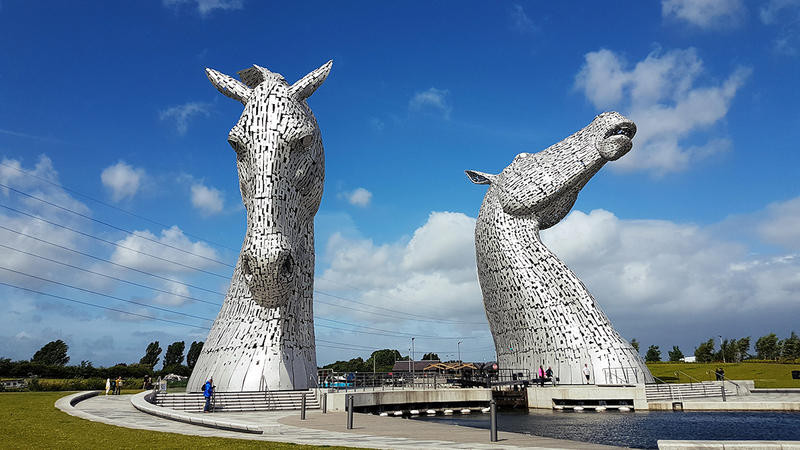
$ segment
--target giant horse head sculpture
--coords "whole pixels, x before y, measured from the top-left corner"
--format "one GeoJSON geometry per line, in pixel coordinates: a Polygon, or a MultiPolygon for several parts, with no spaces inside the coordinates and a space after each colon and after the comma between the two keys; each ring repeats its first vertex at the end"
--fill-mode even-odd
{"type": "Polygon", "coordinates": [[[316,364],[313,323],[314,218],[322,199],[324,174],[324,152],[319,127],[306,101],[328,76],[332,63],[330,61],[291,85],[281,75],[255,65],[238,73],[241,81],[212,69],[206,69],[207,77],[220,92],[244,105],[241,117],[228,134],[228,142],[235,151],[242,199],[247,213],[246,235],[226,299],[203,348],[187,390],[197,390],[204,380],[213,376],[220,391],[283,389],[303,389],[316,384],[316,364]]]}
{"type": "Polygon", "coordinates": [[[321,201],[324,177],[324,153],[319,127],[305,100],[325,81],[332,65],[330,61],[291,85],[280,75],[258,66],[240,71],[241,82],[212,69],[206,69],[208,78],[221,93],[244,104],[244,110],[239,120],[229,133],[228,142],[236,152],[241,194],[247,213],[247,232],[241,255],[242,271],[255,300],[268,307],[280,306],[297,283],[297,265],[312,249],[302,248],[311,224],[321,201]]]}
{"type": "Polygon", "coordinates": [[[574,204],[581,189],[608,162],[618,159],[631,150],[636,125],[616,112],[598,115],[589,125],[563,140],[537,153],[517,155],[511,164],[497,175],[468,170],[467,175],[473,183],[489,185],[477,220],[475,233],[478,273],[487,315],[494,339],[499,363],[504,369],[528,369],[532,375],[539,366],[551,366],[562,383],[586,383],[582,372],[585,366],[594,376],[593,381],[616,384],[652,381],[652,376],[633,348],[615,330],[592,296],[576,275],[541,242],[539,231],[553,226],[566,216],[574,204]]]}

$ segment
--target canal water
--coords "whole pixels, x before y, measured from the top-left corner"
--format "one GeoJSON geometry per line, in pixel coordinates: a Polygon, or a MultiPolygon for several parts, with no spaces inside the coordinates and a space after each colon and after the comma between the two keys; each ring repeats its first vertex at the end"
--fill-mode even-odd
{"type": "MultiPolygon", "coordinates": [[[[498,412],[498,430],[563,439],[635,448],[657,448],[657,440],[800,440],[800,412],[681,412],[659,411],[637,412],[579,412],[532,410],[526,412],[498,412]]],[[[489,429],[489,414],[474,414],[469,415],[439,416],[420,416],[412,419],[489,429]]]]}

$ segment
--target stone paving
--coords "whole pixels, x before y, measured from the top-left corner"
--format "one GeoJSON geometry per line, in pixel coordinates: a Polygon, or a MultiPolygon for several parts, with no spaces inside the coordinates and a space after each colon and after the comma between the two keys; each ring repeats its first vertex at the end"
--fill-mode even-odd
{"type": "Polygon", "coordinates": [[[124,427],[182,434],[256,440],[287,442],[310,445],[334,445],[370,448],[396,448],[400,449],[421,448],[460,448],[464,449],[519,448],[600,449],[613,447],[513,433],[498,432],[499,442],[489,443],[488,430],[361,414],[355,414],[353,430],[345,430],[346,417],[344,413],[333,413],[323,414],[319,411],[307,411],[307,420],[301,422],[298,411],[230,413],[211,413],[215,417],[243,423],[256,424],[263,430],[263,434],[249,434],[196,426],[157,417],[137,411],[130,403],[130,395],[98,396],[76,403],[73,413],[86,419],[124,427]]]}

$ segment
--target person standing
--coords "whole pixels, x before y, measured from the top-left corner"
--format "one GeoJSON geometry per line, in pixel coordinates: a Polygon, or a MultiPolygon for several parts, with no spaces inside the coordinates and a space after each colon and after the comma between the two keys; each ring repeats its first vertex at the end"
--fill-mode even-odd
{"type": "Polygon", "coordinates": [[[549,378],[551,382],[553,387],[555,387],[556,383],[555,377],[554,377],[552,369],[549,365],[545,373],[546,378],[549,378]]]}
{"type": "Polygon", "coordinates": [[[120,375],[120,377],[117,378],[116,383],[116,395],[120,395],[123,384],[123,380],[120,375]]]}
{"type": "Polygon", "coordinates": [[[205,384],[204,383],[203,393],[205,400],[204,413],[208,413],[211,412],[211,398],[213,394],[213,378],[207,380],[205,384]]]}
{"type": "Polygon", "coordinates": [[[111,382],[110,378],[107,378],[105,386],[105,395],[108,395],[110,390],[111,390],[111,382]]]}
{"type": "Polygon", "coordinates": [[[591,372],[589,368],[588,369],[588,364],[584,364],[584,369],[583,367],[582,371],[586,379],[586,384],[591,384],[590,382],[590,378],[591,372]]]}
{"type": "Polygon", "coordinates": [[[544,387],[544,381],[545,373],[542,365],[540,365],[538,371],[538,376],[540,384],[540,387],[544,387]]]}

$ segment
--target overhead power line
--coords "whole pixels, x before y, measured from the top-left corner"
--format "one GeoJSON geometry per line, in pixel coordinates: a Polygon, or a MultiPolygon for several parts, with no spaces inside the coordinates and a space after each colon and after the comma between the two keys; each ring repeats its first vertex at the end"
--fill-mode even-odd
{"type": "Polygon", "coordinates": [[[0,270],[3,270],[25,276],[31,278],[50,283],[92,294],[97,295],[124,302],[169,313],[207,321],[214,321],[212,319],[172,310],[150,304],[147,304],[131,300],[124,299],[113,295],[100,293],[95,291],[79,287],[54,280],[41,277],[12,269],[0,265],[0,270]]]}
{"type": "Polygon", "coordinates": [[[402,337],[398,335],[405,335],[405,337],[440,339],[451,339],[455,340],[464,339],[482,339],[486,337],[470,337],[462,336],[458,337],[448,336],[435,336],[388,330],[361,325],[330,319],[315,317],[315,320],[322,320],[366,329],[390,333],[394,333],[395,336],[402,337]]]}
{"type": "Polygon", "coordinates": [[[198,328],[210,330],[210,327],[195,325],[177,321],[150,316],[142,314],[125,311],[114,308],[81,301],[61,296],[19,286],[12,284],[0,281],[0,285],[2,285],[33,293],[58,299],[93,307],[112,311],[128,315],[140,317],[148,319],[186,326],[194,328],[198,328]]]}
{"type": "Polygon", "coordinates": [[[235,266],[226,262],[207,257],[154,239],[143,236],[134,232],[94,218],[84,214],[62,206],[41,198],[0,183],[0,186],[23,196],[34,199],[48,205],[62,210],[86,219],[125,233],[135,237],[141,239],[163,246],[212,262],[229,267],[234,268],[235,266]]]}
{"type": "Polygon", "coordinates": [[[172,292],[159,288],[138,283],[128,280],[105,274],[70,264],[32,253],[9,246],[0,243],[0,247],[1,247],[57,264],[86,272],[92,274],[135,286],[148,289],[186,299],[219,306],[222,304],[217,302],[212,302],[181,294],[172,292]]]}
{"type": "Polygon", "coordinates": [[[37,241],[86,257],[103,262],[139,273],[167,281],[175,283],[203,291],[224,296],[225,293],[182,282],[182,281],[159,275],[121,264],[102,258],[49,241],[0,225],[0,229],[8,231],[37,241]]]}
{"type": "MultiPolygon", "coordinates": [[[[94,202],[137,218],[168,229],[171,226],[133,212],[119,207],[98,199],[42,177],[20,168],[0,162],[0,166],[6,167],[64,190],[90,200],[94,202]]],[[[206,238],[195,235],[185,231],[183,233],[197,239],[201,239],[209,243],[228,250],[235,251],[239,249],[228,247],[223,244],[215,242],[206,238]]]]}
{"type": "Polygon", "coordinates": [[[188,269],[197,271],[225,279],[231,278],[230,276],[218,274],[210,271],[167,259],[162,257],[128,247],[106,239],[99,237],[93,235],[43,218],[2,204],[0,204],[0,207],[7,209],[14,212],[69,231],[120,248],[172,264],[188,269]]]}

